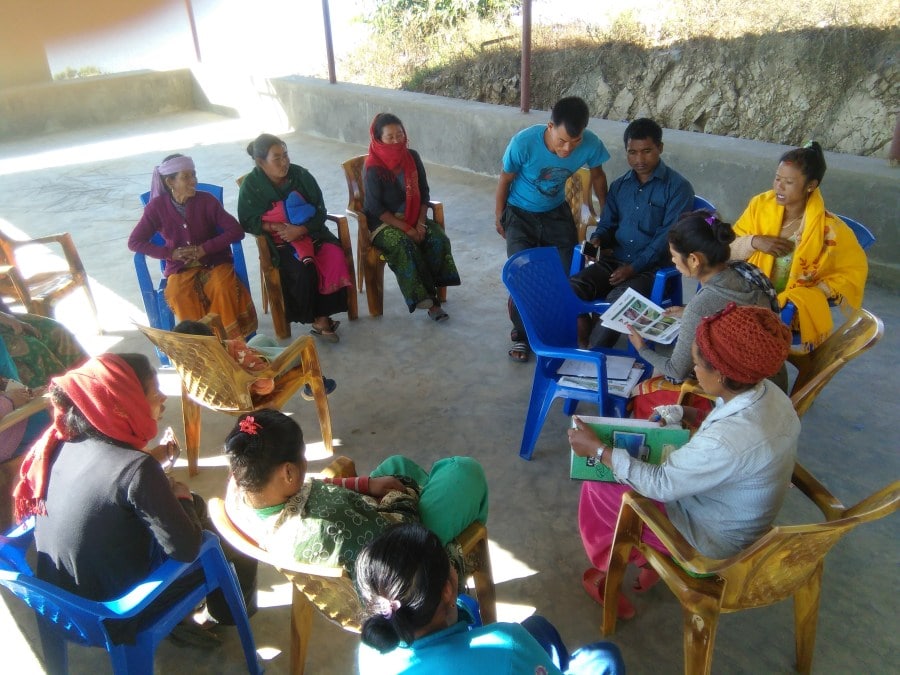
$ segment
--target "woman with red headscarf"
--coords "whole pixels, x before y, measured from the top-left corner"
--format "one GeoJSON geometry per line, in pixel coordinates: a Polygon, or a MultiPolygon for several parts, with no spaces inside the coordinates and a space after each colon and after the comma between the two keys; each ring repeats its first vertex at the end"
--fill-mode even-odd
{"type": "MultiPolygon", "coordinates": [[[[168,557],[187,563],[199,553],[206,504],[183,484],[169,480],[156,456],[166,457],[166,446],[143,450],[158,431],[157,422],[164,410],[165,397],[159,390],[156,373],[145,356],[137,354],[103,354],[51,381],[52,425],[26,454],[14,495],[17,520],[36,514],[37,577],[85,598],[104,601],[121,596],[168,557]]],[[[115,642],[132,642],[139,620],[126,620],[107,627],[115,642]]],[[[185,590],[174,586],[161,595],[151,607],[170,605],[185,590]]],[[[255,587],[255,564],[243,580],[239,561],[239,579],[244,587],[255,587]]],[[[211,594],[209,608],[224,621],[230,620],[211,594]]]]}
{"type": "MultiPolygon", "coordinates": [[[[768,379],[780,370],[790,348],[791,332],[772,310],[757,306],[738,306],[731,302],[723,311],[703,319],[697,329],[692,350],[696,376],[705,391],[717,397],[717,404],[688,443],[671,453],[660,466],[633,459],[626,450],[606,447],[577,417],[568,437],[572,448],[580,456],[594,456],[611,470],[618,483],[583,482],[579,508],[579,523],[583,544],[593,566],[582,576],[585,589],[596,602],[602,602],[606,572],[622,495],[632,489],[654,500],[688,542],[707,557],[723,559],[742,551],[769,530],[790,485],[801,424],[787,396],[768,379]]],[[[656,410],[665,425],[695,420],[696,409],[679,406],[662,406],[656,410]]],[[[643,592],[659,579],[648,566],[642,569],[634,589],[643,592]]],[[[623,594],[619,596],[618,616],[625,618],[635,615],[631,603],[623,594]]],[[[642,541],[663,552],[667,552],[663,544],[645,527],[642,541]]],[[[647,563],[635,549],[629,560],[642,567],[647,563]]]]}
{"type": "Polygon", "coordinates": [[[365,165],[365,193],[364,208],[372,242],[382,253],[396,277],[410,313],[418,309],[427,309],[429,318],[440,322],[448,318],[439,301],[437,288],[460,285],[460,279],[451,251],[450,242],[440,225],[425,217],[430,195],[424,167],[417,152],[409,149],[405,129],[399,118],[389,113],[378,113],[371,124],[369,153],[365,165]]]}

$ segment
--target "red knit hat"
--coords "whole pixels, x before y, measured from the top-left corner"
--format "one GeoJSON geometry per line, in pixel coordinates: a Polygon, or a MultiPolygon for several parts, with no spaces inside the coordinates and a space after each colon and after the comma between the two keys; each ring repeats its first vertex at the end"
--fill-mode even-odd
{"type": "Polygon", "coordinates": [[[780,370],[789,352],[791,341],[791,332],[774,312],[769,309],[756,306],[738,306],[732,301],[720,312],[708,317],[704,317],[697,329],[695,339],[702,357],[724,376],[736,382],[747,384],[754,384],[775,374],[780,370]]]}

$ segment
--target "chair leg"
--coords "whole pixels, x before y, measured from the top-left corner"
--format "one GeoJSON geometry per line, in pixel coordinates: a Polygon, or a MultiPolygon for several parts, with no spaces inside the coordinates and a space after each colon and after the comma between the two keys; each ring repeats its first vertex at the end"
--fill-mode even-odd
{"type": "Polygon", "coordinates": [[[82,284],[90,308],[94,319],[98,334],[103,335],[103,329],[100,322],[96,304],[86,275],[85,276],[82,284]]]}
{"type": "Polygon", "coordinates": [[[821,559],[816,569],[807,581],[796,590],[794,597],[795,637],[796,665],[799,673],[810,673],[813,659],[816,635],[822,576],[825,561],[821,559]]]}
{"type": "Polygon", "coordinates": [[[191,399],[186,391],[182,388],[182,407],[185,441],[185,447],[187,452],[189,473],[190,477],[199,474],[199,461],[201,426],[201,411],[200,406],[191,399]]]}
{"type": "Polygon", "coordinates": [[[475,589],[483,624],[488,624],[497,622],[496,605],[496,592],[493,577],[487,535],[478,542],[476,553],[479,564],[472,574],[475,584],[475,589]]]}
{"type": "Polygon", "coordinates": [[[370,316],[381,316],[383,313],[383,292],[384,262],[380,260],[380,256],[377,249],[373,246],[369,246],[367,251],[363,259],[363,274],[365,281],[368,308],[370,316]]]}
{"type": "Polygon", "coordinates": [[[530,460],[537,440],[553,400],[553,391],[554,383],[542,374],[541,369],[542,365],[539,360],[535,367],[535,372],[530,401],[527,412],[519,454],[523,459],[530,460]]]}
{"type": "Polygon", "coordinates": [[[297,587],[293,586],[292,593],[291,626],[290,675],[303,675],[312,630],[313,608],[309,600],[297,587]]]}
{"type": "Polygon", "coordinates": [[[692,604],[690,608],[683,606],[684,672],[699,675],[710,675],[714,643],[720,610],[717,602],[712,598],[704,596],[695,596],[692,600],[692,604]]]}
{"type": "Polygon", "coordinates": [[[109,654],[114,675],[124,674],[129,675],[154,675],[154,651],[152,645],[142,645],[139,637],[138,644],[133,646],[123,645],[116,645],[109,649],[109,654]]]}

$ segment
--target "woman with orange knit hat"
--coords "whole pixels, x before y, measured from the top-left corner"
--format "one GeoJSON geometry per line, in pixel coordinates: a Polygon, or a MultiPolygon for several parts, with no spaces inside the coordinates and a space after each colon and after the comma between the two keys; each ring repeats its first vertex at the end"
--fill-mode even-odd
{"type": "MultiPolygon", "coordinates": [[[[589,428],[575,418],[576,428],[569,431],[569,441],[576,454],[596,457],[611,470],[619,483],[583,482],[579,508],[579,523],[583,544],[593,566],[585,572],[582,584],[595,601],[602,602],[606,571],[622,494],[631,489],[658,502],[659,507],[688,542],[705,556],[722,559],[740,552],[769,530],[789,486],[795,460],[800,423],[788,397],[767,378],[778,372],[789,353],[791,333],[772,310],[755,306],[736,306],[733,302],[717,314],[703,319],[696,332],[692,353],[698,382],[706,392],[718,397],[717,404],[688,443],[671,453],[659,467],[635,459],[625,450],[606,447],[589,428]]],[[[683,406],[662,406],[656,410],[664,425],[693,421],[696,411],[683,406]]],[[[659,579],[636,549],[629,560],[643,568],[633,590],[644,591],[659,579]]],[[[633,616],[636,610],[622,593],[617,613],[624,619],[633,616]]],[[[665,553],[665,546],[645,527],[642,541],[665,553]]]]}

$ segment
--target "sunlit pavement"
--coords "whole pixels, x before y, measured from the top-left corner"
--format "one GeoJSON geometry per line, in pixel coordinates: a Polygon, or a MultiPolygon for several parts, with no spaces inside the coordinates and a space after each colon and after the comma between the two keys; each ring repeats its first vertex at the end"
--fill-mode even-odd
{"type": "MultiPolygon", "coordinates": [[[[506,251],[493,226],[495,178],[428,165],[432,196],[445,202],[447,229],[464,285],[449,290],[448,321],[437,325],[420,312],[409,316],[390,271],[386,270],[385,315],[370,319],[361,295],[359,321],[342,320],[340,344],[318,344],[324,372],[339,383],[330,400],[337,453],[351,456],[363,473],[391,454],[402,452],[425,466],[446,455],[470,454],[482,462],[489,478],[491,511],[488,525],[501,620],[519,620],[536,610],[554,622],[571,648],[599,639],[600,608],[581,589],[581,575],[587,565],[576,525],[578,485],[569,480],[564,416],[558,402],[551,412],[530,463],[517,457],[534,366],[510,363],[506,295],[499,277],[506,251]]],[[[225,208],[236,214],[236,178],[252,168],[244,147],[262,128],[204,113],[189,113],[0,145],[0,228],[16,237],[35,237],[62,231],[71,231],[89,274],[105,333],[97,335],[82,295],[77,293],[61,303],[56,316],[78,334],[88,351],[138,351],[156,357],[132,323],[145,320],[126,237],[141,214],[137,195],[149,188],[151,168],[172,151],[193,155],[200,180],[225,185],[225,208]]],[[[895,292],[870,287],[864,304],[886,322],[886,338],[870,352],[849,365],[830,383],[804,419],[800,460],[846,504],[853,504],[898,476],[895,422],[899,408],[891,374],[899,345],[900,307],[895,292]]],[[[830,553],[826,563],[814,666],[821,673],[888,672],[896,662],[898,623],[895,612],[897,517],[857,529],[830,553]]],[[[715,649],[714,672],[743,673],[790,672],[794,661],[792,604],[785,604],[721,618],[715,649]]],[[[639,616],[621,623],[612,639],[622,648],[630,673],[677,673],[682,671],[682,622],[678,604],[661,583],[647,594],[632,597],[639,616]]],[[[290,588],[273,569],[261,569],[259,612],[250,620],[267,673],[287,673],[290,588]]],[[[348,197],[340,162],[367,149],[290,133],[286,137],[292,160],[309,168],[320,182],[329,210],[342,213],[348,197]]],[[[155,658],[156,673],[242,673],[241,649],[234,629],[221,628],[225,646],[211,653],[163,642],[155,658]]],[[[41,672],[35,620],[21,604],[4,594],[0,617],[6,655],[18,673],[41,672]]],[[[183,465],[175,471],[203,496],[221,495],[227,471],[219,447],[234,418],[204,412],[200,475],[189,481],[183,465]]],[[[316,614],[308,673],[353,673],[357,637],[333,626],[316,614]]],[[[298,397],[285,407],[304,427],[314,472],[326,465],[314,409],[298,397]]],[[[72,673],[109,673],[109,662],[103,651],[69,647],[72,673]]],[[[262,313],[255,242],[244,241],[252,292],[260,315],[260,330],[272,334],[270,318],[262,313]]],[[[182,435],[178,383],[171,371],[162,370],[161,379],[170,399],[164,421],[182,435]]],[[[797,524],[817,517],[793,490],[780,520],[797,524]]],[[[38,251],[28,264],[47,265],[46,252],[38,251]]],[[[294,336],[305,334],[304,326],[294,324],[294,336]]]]}

